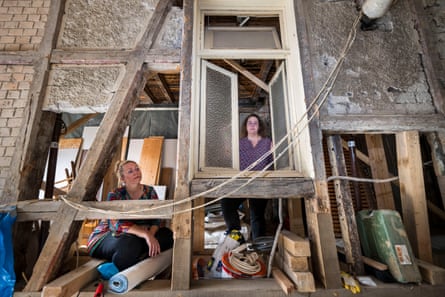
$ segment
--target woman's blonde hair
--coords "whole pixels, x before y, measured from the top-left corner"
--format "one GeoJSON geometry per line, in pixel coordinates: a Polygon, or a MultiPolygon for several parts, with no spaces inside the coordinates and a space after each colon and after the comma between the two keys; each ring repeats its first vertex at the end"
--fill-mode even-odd
{"type": "Polygon", "coordinates": [[[115,168],[115,173],[118,179],[118,183],[121,185],[123,185],[123,181],[122,180],[124,172],[123,167],[123,166],[127,164],[132,163],[137,165],[138,164],[134,161],[132,160],[122,160],[117,162],[116,161],[115,168]]]}

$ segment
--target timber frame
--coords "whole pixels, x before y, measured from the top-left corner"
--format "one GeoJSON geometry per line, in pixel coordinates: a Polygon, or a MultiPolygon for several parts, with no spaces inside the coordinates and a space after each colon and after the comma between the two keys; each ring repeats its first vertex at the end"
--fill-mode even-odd
{"type": "MultiPolygon", "coordinates": [[[[30,97],[36,98],[29,107],[29,118],[22,141],[24,145],[23,156],[16,157],[15,164],[20,167],[12,178],[11,187],[6,190],[13,197],[17,197],[23,211],[19,216],[19,222],[39,219],[58,222],[52,225],[45,244],[35,265],[32,275],[23,292],[31,295],[42,290],[45,285],[54,279],[80,229],[80,221],[86,218],[104,218],[100,213],[85,213],[59,201],[43,201],[45,212],[36,215],[33,203],[25,200],[37,196],[40,185],[31,186],[36,177],[42,175],[46,154],[51,142],[51,131],[56,121],[56,114],[41,111],[42,99],[51,63],[75,64],[79,62],[97,64],[126,63],[126,74],[102,122],[91,150],[66,196],[67,200],[93,207],[97,204],[92,201],[119,147],[132,110],[136,107],[140,92],[144,89],[146,78],[145,74],[158,67],[175,69],[180,65],[181,86],[180,90],[178,147],[182,149],[177,161],[176,186],[174,196],[175,205],[160,212],[147,210],[144,215],[171,219],[175,238],[171,279],[170,283],[162,282],[163,289],[168,288],[185,296],[194,296],[190,293],[191,283],[192,255],[196,247],[194,237],[202,231],[196,221],[200,218],[199,214],[182,210],[192,209],[192,202],[178,203],[187,198],[207,190],[226,180],[222,178],[214,179],[208,178],[192,179],[190,173],[190,162],[193,146],[190,142],[192,105],[193,22],[196,0],[183,0],[184,21],[181,51],[159,51],[151,48],[153,41],[172,2],[161,0],[156,8],[155,16],[136,49],[132,51],[83,52],[83,53],[55,50],[54,45],[63,12],[64,1],[52,1],[44,45],[37,54],[21,57],[23,63],[34,64],[39,76],[33,83],[30,97]]],[[[267,179],[258,179],[248,187],[246,197],[254,197],[253,190],[263,187],[279,189],[275,196],[289,199],[291,206],[297,208],[303,198],[311,248],[314,274],[324,288],[335,289],[342,287],[331,212],[323,153],[323,138],[329,137],[331,146],[337,149],[341,146],[337,135],[345,133],[365,133],[371,149],[381,150],[378,134],[391,133],[396,135],[398,159],[404,216],[409,217],[409,237],[420,260],[431,262],[431,243],[429,237],[427,208],[421,166],[418,132],[445,131],[444,117],[439,114],[434,116],[404,117],[364,117],[356,118],[338,117],[316,118],[309,123],[310,144],[314,171],[314,177],[289,177],[277,176],[267,179]],[[367,127],[367,131],[356,131],[361,125],[367,127]]],[[[304,80],[304,91],[306,98],[313,98],[316,92],[309,78],[313,77],[306,25],[304,0],[294,0],[297,26],[299,30],[300,56],[304,80]]],[[[160,206],[166,202],[125,205],[119,203],[111,205],[101,202],[101,208],[109,208],[116,211],[160,206]]],[[[236,188],[236,183],[222,191],[213,193],[205,198],[215,198],[236,188]]],[[[351,256],[355,264],[361,265],[360,255],[354,254],[354,246],[351,246],[351,256]]],[[[5,54],[1,56],[2,61],[17,59],[14,55],[5,54]]],[[[270,193],[265,190],[256,197],[270,198],[270,193]]],[[[380,204],[394,208],[383,197],[380,204]]],[[[252,292],[244,292],[241,296],[250,296],[252,292]]],[[[266,286],[271,284],[269,280],[265,280],[266,286]]],[[[342,191],[347,191],[339,185],[342,191]]],[[[372,151],[369,158],[373,158],[372,151]]]]}

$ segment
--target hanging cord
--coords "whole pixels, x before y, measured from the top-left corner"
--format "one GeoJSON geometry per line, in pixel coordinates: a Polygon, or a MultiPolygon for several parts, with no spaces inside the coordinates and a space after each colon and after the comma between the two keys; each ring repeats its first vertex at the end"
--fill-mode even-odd
{"type": "Polygon", "coordinates": [[[289,131],[272,149],[242,171],[218,185],[210,189],[183,199],[174,201],[170,203],[131,211],[115,211],[83,206],[81,203],[74,202],[67,199],[66,195],[60,195],[60,199],[75,209],[89,211],[93,211],[110,214],[125,214],[137,217],[144,217],[140,213],[148,210],[152,211],[166,207],[170,207],[193,201],[198,198],[202,197],[221,188],[237,179],[246,175],[250,175],[248,179],[238,187],[226,194],[207,202],[194,207],[174,212],[173,215],[192,211],[215,203],[237,192],[241,189],[249,184],[257,178],[265,175],[267,169],[272,166],[274,162],[282,157],[292,145],[296,144],[302,132],[314,118],[318,114],[321,107],[325,103],[335,81],[339,73],[347,53],[350,49],[356,36],[356,28],[362,16],[362,12],[360,12],[353,25],[337,63],[330,73],[328,78],[325,82],[320,90],[310,104],[305,112],[300,118],[292,130],[289,131]],[[276,156],[274,161],[266,165],[265,168],[259,171],[249,171],[266,158],[272,153],[276,152],[277,148],[285,141],[289,139],[290,135],[292,139],[284,149],[276,156]],[[306,119],[313,107],[314,109],[309,117],[304,123],[302,127],[298,126],[306,119]],[[316,102],[321,98],[320,102],[316,102]]]}
{"type": "Polygon", "coordinates": [[[228,258],[230,265],[231,265],[238,270],[247,275],[253,275],[257,273],[261,270],[261,265],[259,261],[259,255],[255,252],[246,252],[248,245],[245,243],[236,248],[229,252],[228,258]]]}

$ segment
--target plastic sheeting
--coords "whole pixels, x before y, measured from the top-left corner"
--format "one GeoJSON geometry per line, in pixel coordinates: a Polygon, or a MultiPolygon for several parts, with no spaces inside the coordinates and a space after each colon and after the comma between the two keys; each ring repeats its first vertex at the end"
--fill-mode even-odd
{"type": "Polygon", "coordinates": [[[13,296],[14,288],[16,279],[14,269],[13,247],[12,238],[12,226],[16,219],[16,207],[5,207],[0,212],[0,297],[9,297],[13,296]]]}

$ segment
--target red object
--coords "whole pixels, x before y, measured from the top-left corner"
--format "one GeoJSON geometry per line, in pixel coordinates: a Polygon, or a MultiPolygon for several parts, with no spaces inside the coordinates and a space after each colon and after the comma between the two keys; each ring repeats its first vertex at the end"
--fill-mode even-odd
{"type": "Polygon", "coordinates": [[[99,283],[98,287],[97,287],[95,292],[94,297],[102,297],[104,296],[103,291],[104,286],[103,283],[99,283]]]}

